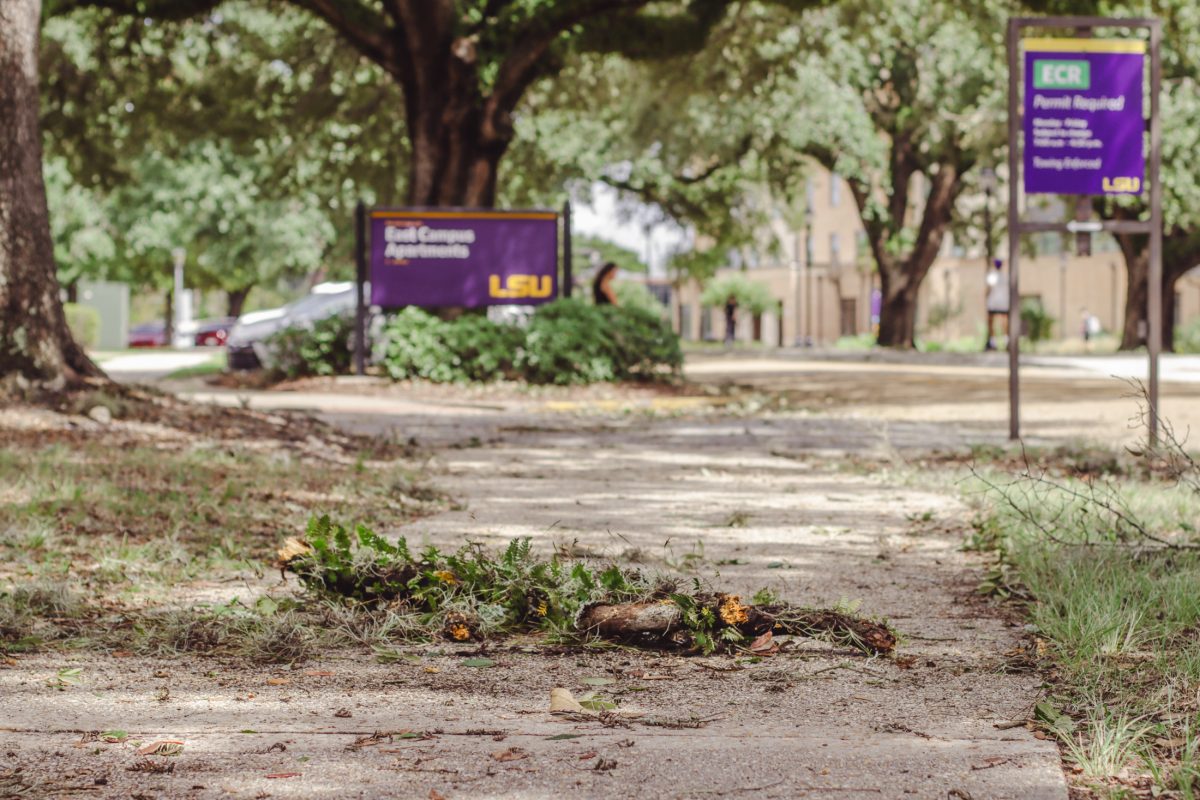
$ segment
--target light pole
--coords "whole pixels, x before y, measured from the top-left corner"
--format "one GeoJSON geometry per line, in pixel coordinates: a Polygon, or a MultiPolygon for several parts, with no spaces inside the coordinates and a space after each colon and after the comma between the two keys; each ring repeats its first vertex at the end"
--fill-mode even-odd
{"type": "Polygon", "coordinates": [[[1060,312],[1059,339],[1064,341],[1067,337],[1067,278],[1068,258],[1066,250],[1066,242],[1064,236],[1063,247],[1059,259],[1060,283],[1059,287],[1060,301],[1059,308],[1060,312]]]}
{"type": "Polygon", "coordinates": [[[801,332],[803,346],[810,346],[812,342],[810,319],[810,308],[812,304],[812,287],[810,281],[812,271],[814,250],[813,235],[813,228],[814,208],[810,191],[806,197],[805,220],[804,252],[800,280],[802,300],[801,305],[801,317],[803,324],[801,332]]]}
{"type": "Polygon", "coordinates": [[[793,304],[793,329],[792,346],[800,344],[800,308],[801,300],[799,275],[801,267],[801,234],[798,230],[793,232],[793,257],[789,274],[790,292],[793,304]]]}
{"type": "Polygon", "coordinates": [[[184,320],[183,298],[184,286],[184,266],[186,258],[186,250],[180,246],[172,250],[173,266],[173,285],[171,329],[166,344],[174,347],[174,340],[180,329],[181,324],[184,320]]]}
{"type": "Polygon", "coordinates": [[[985,238],[985,247],[986,269],[990,269],[994,259],[993,224],[991,213],[992,196],[997,183],[997,177],[993,168],[985,167],[981,170],[980,179],[980,184],[985,194],[984,218],[985,238]]]}
{"type": "Polygon", "coordinates": [[[980,173],[980,185],[985,195],[984,216],[985,250],[985,279],[984,283],[985,315],[987,326],[984,349],[986,351],[994,349],[994,318],[992,309],[988,302],[988,296],[993,289],[988,283],[994,263],[993,222],[991,212],[992,197],[997,181],[996,171],[991,167],[983,167],[980,173]]]}

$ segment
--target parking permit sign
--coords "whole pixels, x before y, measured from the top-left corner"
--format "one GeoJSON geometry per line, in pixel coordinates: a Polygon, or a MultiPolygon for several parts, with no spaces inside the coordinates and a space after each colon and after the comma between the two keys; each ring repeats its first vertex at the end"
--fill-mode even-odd
{"type": "Polygon", "coordinates": [[[1026,193],[1098,195],[1142,193],[1145,181],[1143,84],[1146,44],[1138,40],[1063,39],[1030,38],[1024,40],[1025,63],[1024,140],[1024,187],[1026,193]]]}

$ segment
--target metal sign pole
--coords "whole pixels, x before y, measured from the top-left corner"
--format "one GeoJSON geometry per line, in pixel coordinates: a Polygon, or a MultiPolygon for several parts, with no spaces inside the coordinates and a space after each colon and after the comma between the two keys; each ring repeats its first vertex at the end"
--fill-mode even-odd
{"type": "Polygon", "coordinates": [[[1019,190],[1021,170],[1021,155],[1018,144],[1020,140],[1018,129],[1019,120],[1018,47],[1020,19],[1009,19],[1007,47],[1009,68],[1009,109],[1008,120],[1009,156],[1008,279],[1009,283],[1007,332],[1008,336],[1009,376],[1009,439],[1014,440],[1020,439],[1019,349],[1020,345],[1019,266],[1020,227],[1019,190]]]}
{"type": "Polygon", "coordinates": [[[1162,250],[1163,220],[1162,213],[1163,195],[1160,177],[1162,138],[1160,112],[1161,68],[1161,23],[1155,19],[1150,26],[1151,57],[1150,140],[1151,224],[1149,250],[1148,298],[1149,416],[1149,441],[1152,446],[1157,444],[1159,436],[1159,359],[1162,343],[1162,250]]]}
{"type": "Polygon", "coordinates": [[[569,198],[563,205],[563,229],[564,233],[563,252],[563,263],[562,278],[563,282],[561,296],[567,298],[572,297],[573,283],[573,268],[571,204],[569,198]]]}
{"type": "Polygon", "coordinates": [[[359,199],[355,209],[355,220],[356,296],[355,336],[354,351],[355,373],[360,376],[365,375],[365,348],[366,310],[364,286],[366,279],[366,211],[364,202],[359,199]]]}

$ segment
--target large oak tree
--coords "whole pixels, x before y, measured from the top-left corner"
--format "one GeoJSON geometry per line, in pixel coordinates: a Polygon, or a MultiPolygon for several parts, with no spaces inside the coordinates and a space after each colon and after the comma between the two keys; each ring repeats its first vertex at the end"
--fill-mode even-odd
{"type": "MultiPolygon", "coordinates": [[[[1164,72],[1161,104],[1163,139],[1162,166],[1164,217],[1162,276],[1162,345],[1168,351],[1174,349],[1176,318],[1176,285],[1181,277],[1200,263],[1200,162],[1195,157],[1200,141],[1200,13],[1200,6],[1190,0],[1162,0],[1155,9],[1164,24],[1162,56],[1164,72]]],[[[1146,345],[1148,330],[1149,236],[1125,234],[1116,237],[1125,262],[1128,289],[1119,349],[1130,350],[1146,345]]],[[[1149,217],[1149,193],[1134,197],[1096,198],[1093,204],[1102,218],[1122,220],[1145,219],[1149,217]]],[[[1140,6],[1129,2],[1107,10],[1111,13],[1136,15],[1140,6]]]]}
{"type": "MultiPolygon", "coordinates": [[[[571,49],[621,53],[633,57],[658,57],[690,51],[702,46],[711,28],[719,21],[732,0],[545,0],[287,0],[325,20],[353,48],[379,66],[400,85],[412,154],[406,198],[414,206],[491,206],[495,201],[499,165],[513,138],[513,116],[524,94],[536,80],[557,73],[571,49]]],[[[0,89],[0,102],[23,107],[16,119],[10,157],[22,162],[9,172],[15,188],[5,196],[33,217],[20,233],[7,220],[0,247],[9,252],[35,229],[42,245],[22,251],[20,267],[0,261],[0,286],[11,286],[17,268],[31,276],[22,287],[53,299],[57,293],[40,170],[40,148],[37,124],[37,42],[42,0],[5,0],[5,15],[13,17],[0,28],[1,68],[21,71],[21,79],[0,89]]],[[[0,340],[0,354],[18,347],[59,355],[41,355],[42,366],[28,367],[7,359],[0,360],[0,374],[16,370],[44,380],[64,376],[70,360],[80,370],[91,371],[70,339],[54,301],[47,298],[47,326],[34,330],[22,312],[7,315],[7,324],[15,328],[0,340]]],[[[47,0],[45,14],[52,15],[91,5],[145,18],[181,18],[213,10],[219,0],[47,0]]],[[[775,0],[780,4],[800,8],[816,4],[817,0],[775,0]]]]}
{"type": "Polygon", "coordinates": [[[3,0],[0,4],[0,377],[15,375],[26,380],[53,385],[100,373],[69,333],[59,295],[42,168],[42,149],[38,120],[38,48],[41,13],[40,0],[3,0]]]}
{"type": "Polygon", "coordinates": [[[1001,143],[1003,128],[1003,9],[996,4],[982,4],[972,10],[956,3],[921,0],[850,0],[823,14],[807,32],[815,52],[799,68],[797,92],[806,97],[805,107],[822,109],[819,114],[797,123],[796,146],[811,154],[828,169],[844,176],[856,202],[870,251],[879,273],[882,297],[878,344],[894,347],[914,347],[919,289],[942,248],[971,169],[1001,143]]]}

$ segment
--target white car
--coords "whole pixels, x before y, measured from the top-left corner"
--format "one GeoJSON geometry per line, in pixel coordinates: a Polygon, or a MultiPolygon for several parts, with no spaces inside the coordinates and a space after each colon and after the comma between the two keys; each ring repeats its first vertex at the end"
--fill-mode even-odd
{"type": "MultiPolygon", "coordinates": [[[[356,307],[355,282],[328,282],[315,285],[310,294],[284,307],[248,313],[239,318],[231,330],[227,342],[227,361],[230,369],[239,370],[257,369],[269,363],[271,358],[267,341],[276,333],[290,327],[311,327],[315,322],[337,314],[353,312],[356,307]]],[[[364,292],[369,298],[369,286],[364,286],[364,292]]]]}

